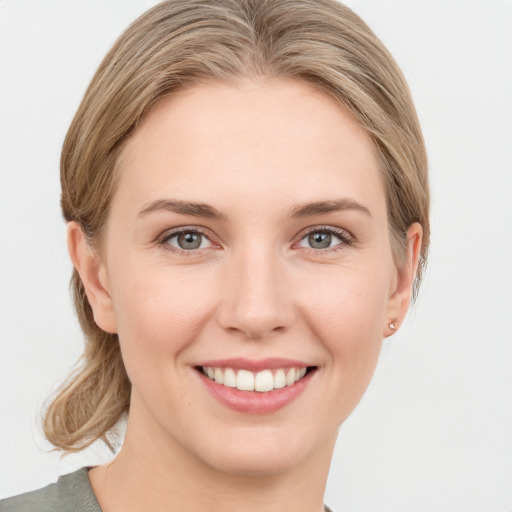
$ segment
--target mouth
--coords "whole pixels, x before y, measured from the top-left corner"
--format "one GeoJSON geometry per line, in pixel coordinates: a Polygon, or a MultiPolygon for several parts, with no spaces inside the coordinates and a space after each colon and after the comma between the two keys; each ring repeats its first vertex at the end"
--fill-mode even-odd
{"type": "Polygon", "coordinates": [[[294,384],[304,378],[307,374],[312,372],[317,367],[298,367],[270,369],[265,369],[255,372],[245,369],[238,369],[213,366],[201,366],[196,368],[211,380],[223,386],[231,388],[235,388],[241,391],[269,392],[275,389],[281,389],[294,384]]]}
{"type": "Polygon", "coordinates": [[[205,387],[218,402],[238,412],[253,414],[266,414],[275,412],[294,401],[304,392],[318,368],[317,366],[308,366],[301,362],[292,362],[278,359],[258,362],[254,362],[243,360],[232,360],[209,362],[193,367],[205,387]]]}

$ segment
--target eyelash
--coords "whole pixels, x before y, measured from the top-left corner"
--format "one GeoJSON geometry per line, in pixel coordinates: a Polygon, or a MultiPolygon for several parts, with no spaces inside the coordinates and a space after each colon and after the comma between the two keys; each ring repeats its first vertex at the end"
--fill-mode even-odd
{"type": "Polygon", "coordinates": [[[294,246],[296,245],[313,233],[323,233],[333,235],[340,240],[340,243],[324,249],[317,249],[310,247],[304,247],[305,250],[311,251],[315,254],[333,253],[354,245],[355,241],[353,235],[343,229],[330,226],[316,226],[312,228],[308,228],[299,235],[300,237],[298,242],[294,246]]]}
{"type": "MultiPolygon", "coordinates": [[[[343,229],[337,228],[330,226],[315,226],[302,232],[298,241],[293,244],[294,247],[311,234],[316,233],[324,233],[333,235],[341,241],[334,246],[323,249],[317,249],[310,247],[301,246],[306,250],[318,254],[332,253],[354,245],[354,239],[353,235],[343,229]]],[[[201,253],[204,249],[189,250],[181,249],[170,245],[169,241],[183,233],[187,233],[198,234],[204,237],[214,245],[216,244],[211,239],[211,235],[207,232],[198,227],[184,227],[166,232],[157,239],[157,243],[164,250],[177,254],[188,256],[193,256],[201,253]]]]}
{"type": "Polygon", "coordinates": [[[188,233],[197,234],[201,235],[214,244],[211,239],[211,235],[207,232],[197,227],[185,227],[165,232],[162,236],[160,236],[157,241],[158,245],[162,247],[162,249],[168,251],[172,253],[181,255],[186,256],[193,256],[203,251],[201,249],[195,250],[186,250],[171,246],[168,242],[172,239],[178,236],[183,233],[188,233]]]}

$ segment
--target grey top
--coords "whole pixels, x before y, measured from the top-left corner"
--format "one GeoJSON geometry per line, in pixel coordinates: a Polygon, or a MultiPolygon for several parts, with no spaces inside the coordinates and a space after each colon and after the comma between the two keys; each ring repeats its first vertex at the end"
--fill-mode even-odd
{"type": "MultiPolygon", "coordinates": [[[[102,512],[98,502],[90,484],[88,476],[88,468],[84,467],[72,473],[66,475],[60,476],[57,482],[49,485],[41,489],[5,499],[0,501],[0,512],[102,512]]],[[[331,512],[331,510],[325,505],[325,512],[331,512]]]]}
{"type": "Polygon", "coordinates": [[[102,512],[98,502],[90,484],[88,476],[88,468],[84,467],[72,473],[66,475],[60,476],[57,482],[49,485],[41,489],[16,496],[0,501],[0,512],[102,512]]]}

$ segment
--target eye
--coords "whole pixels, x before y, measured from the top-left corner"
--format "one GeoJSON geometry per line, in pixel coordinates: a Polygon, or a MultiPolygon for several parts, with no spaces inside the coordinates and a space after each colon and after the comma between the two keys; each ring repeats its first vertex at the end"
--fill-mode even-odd
{"type": "Polygon", "coordinates": [[[185,230],[175,231],[167,234],[161,239],[160,243],[166,248],[170,250],[183,251],[191,252],[207,248],[213,245],[204,233],[196,229],[183,229],[185,230]]]}
{"type": "Polygon", "coordinates": [[[300,241],[298,245],[304,247],[316,250],[336,249],[340,249],[351,244],[351,236],[343,230],[332,228],[322,228],[320,229],[315,229],[306,234],[300,241]]]}

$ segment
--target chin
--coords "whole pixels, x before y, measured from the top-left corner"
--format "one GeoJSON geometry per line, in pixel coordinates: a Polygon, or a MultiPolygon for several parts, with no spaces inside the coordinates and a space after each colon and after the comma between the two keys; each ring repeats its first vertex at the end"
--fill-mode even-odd
{"type": "Polygon", "coordinates": [[[235,475],[254,477],[270,477],[288,473],[321,453],[332,453],[338,431],[322,440],[318,433],[298,432],[290,435],[289,429],[275,432],[270,429],[256,429],[252,432],[235,433],[227,440],[213,446],[204,447],[201,453],[201,459],[210,467],[220,472],[235,475]]]}
{"type": "Polygon", "coordinates": [[[287,473],[299,466],[303,458],[302,454],[294,453],[291,457],[282,453],[274,446],[273,453],[263,452],[262,451],[256,452],[246,451],[242,454],[239,448],[235,450],[224,451],[217,457],[213,457],[209,465],[214,469],[222,473],[233,475],[252,477],[271,477],[287,473]]]}

